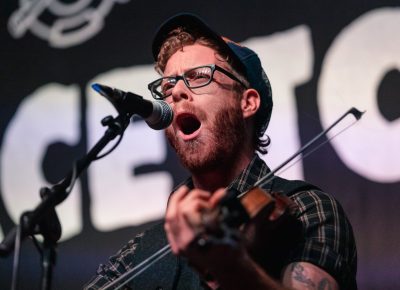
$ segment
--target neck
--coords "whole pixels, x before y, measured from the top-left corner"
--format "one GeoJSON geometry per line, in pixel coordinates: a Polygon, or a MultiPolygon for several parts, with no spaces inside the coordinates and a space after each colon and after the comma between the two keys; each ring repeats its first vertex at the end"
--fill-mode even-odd
{"type": "Polygon", "coordinates": [[[217,189],[227,187],[247,166],[251,161],[253,157],[254,152],[243,152],[236,156],[230,160],[228,159],[212,169],[204,170],[200,172],[192,172],[192,176],[194,187],[197,188],[212,192],[216,191],[217,189]]]}

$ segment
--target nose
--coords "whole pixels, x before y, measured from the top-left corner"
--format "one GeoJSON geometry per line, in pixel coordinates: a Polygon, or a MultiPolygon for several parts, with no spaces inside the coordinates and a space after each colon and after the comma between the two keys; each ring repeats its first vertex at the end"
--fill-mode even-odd
{"type": "Polygon", "coordinates": [[[173,102],[178,102],[182,100],[191,100],[192,98],[191,92],[190,91],[182,79],[178,80],[172,91],[172,98],[173,102]]]}

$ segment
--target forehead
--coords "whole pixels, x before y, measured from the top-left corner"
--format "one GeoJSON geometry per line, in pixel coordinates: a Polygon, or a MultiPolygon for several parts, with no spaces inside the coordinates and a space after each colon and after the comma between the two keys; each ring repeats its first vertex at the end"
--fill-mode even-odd
{"type": "Polygon", "coordinates": [[[215,50],[209,47],[199,44],[192,44],[194,45],[184,46],[183,49],[180,49],[171,56],[167,62],[164,72],[165,76],[180,74],[191,68],[203,65],[212,64],[222,65],[222,61],[217,58],[217,54],[215,50]]]}

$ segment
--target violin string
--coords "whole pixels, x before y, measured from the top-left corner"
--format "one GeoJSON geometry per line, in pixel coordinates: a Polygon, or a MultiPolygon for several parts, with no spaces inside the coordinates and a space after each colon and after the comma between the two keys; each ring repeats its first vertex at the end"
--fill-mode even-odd
{"type": "Polygon", "coordinates": [[[128,283],[133,279],[140,275],[141,273],[157,262],[172,251],[169,244],[168,244],[162,248],[146,259],[116,279],[101,289],[102,290],[113,289],[115,290],[120,289],[128,283]],[[111,288],[113,287],[117,284],[124,280],[126,277],[127,279],[115,288],[111,288]],[[134,271],[138,270],[136,273],[134,271]]]}
{"type": "MultiPolygon", "coordinates": [[[[128,278],[124,284],[126,284],[130,282],[130,281],[134,279],[154,264],[170,253],[171,253],[171,249],[169,244],[163,247],[164,251],[159,252],[159,254],[155,255],[153,260],[143,264],[141,268],[140,269],[139,264],[136,268],[135,266],[136,270],[138,267],[139,269],[135,274],[128,278]]],[[[121,287],[125,285],[120,285],[120,286],[116,288],[116,290],[121,288],[121,287]]]]}

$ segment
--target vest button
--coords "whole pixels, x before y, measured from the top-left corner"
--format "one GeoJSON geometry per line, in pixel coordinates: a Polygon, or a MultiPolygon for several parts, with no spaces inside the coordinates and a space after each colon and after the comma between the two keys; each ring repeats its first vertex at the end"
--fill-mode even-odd
{"type": "Polygon", "coordinates": [[[156,290],[162,290],[164,289],[160,286],[156,287],[156,290]]]}

